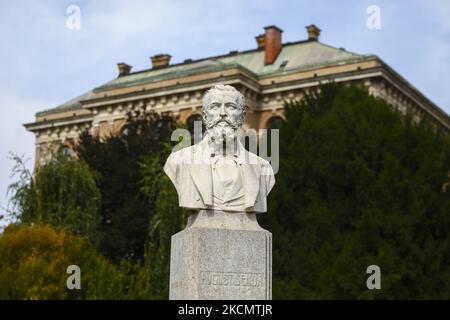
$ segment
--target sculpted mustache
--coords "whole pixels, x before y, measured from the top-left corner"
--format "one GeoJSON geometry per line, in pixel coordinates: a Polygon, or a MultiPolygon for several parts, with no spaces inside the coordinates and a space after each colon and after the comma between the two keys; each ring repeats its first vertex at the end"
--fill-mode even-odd
{"type": "Polygon", "coordinates": [[[235,130],[239,128],[240,126],[240,124],[238,122],[234,122],[230,121],[228,117],[226,118],[220,118],[215,120],[211,123],[212,124],[206,127],[211,128],[217,126],[215,125],[223,121],[224,122],[226,122],[231,128],[235,130]]]}
{"type": "Polygon", "coordinates": [[[231,126],[233,125],[231,121],[227,118],[225,118],[219,117],[219,118],[213,121],[211,125],[213,126],[223,121],[224,122],[225,122],[231,126]]]}

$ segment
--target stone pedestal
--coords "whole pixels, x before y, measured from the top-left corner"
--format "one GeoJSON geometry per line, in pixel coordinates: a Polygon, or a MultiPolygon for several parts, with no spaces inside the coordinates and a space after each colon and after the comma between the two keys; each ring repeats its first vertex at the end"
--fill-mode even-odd
{"type": "Polygon", "coordinates": [[[189,217],[186,229],[172,236],[170,271],[170,288],[169,299],[174,300],[201,300],[212,299],[221,300],[233,299],[237,300],[256,299],[266,300],[271,299],[272,283],[272,234],[258,225],[255,214],[236,213],[208,210],[202,210],[189,217]]]}

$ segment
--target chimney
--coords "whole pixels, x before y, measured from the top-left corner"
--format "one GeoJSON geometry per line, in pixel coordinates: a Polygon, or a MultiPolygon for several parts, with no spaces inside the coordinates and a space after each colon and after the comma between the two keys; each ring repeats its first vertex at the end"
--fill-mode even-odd
{"type": "Polygon", "coordinates": [[[306,26],[306,27],[308,35],[308,40],[311,41],[318,41],[320,35],[321,29],[319,28],[313,24],[306,26]]]}
{"type": "Polygon", "coordinates": [[[152,64],[152,68],[154,69],[158,69],[163,68],[168,66],[171,58],[172,57],[168,54],[158,54],[156,55],[151,57],[152,64]]]}
{"type": "Polygon", "coordinates": [[[282,47],[282,36],[281,36],[283,31],[279,28],[275,26],[269,26],[264,28],[265,30],[264,44],[265,52],[265,64],[272,64],[276,59],[282,47]]]}
{"type": "Polygon", "coordinates": [[[132,68],[133,67],[125,63],[119,63],[117,64],[119,72],[119,77],[122,76],[129,74],[132,68]]]}
{"type": "Polygon", "coordinates": [[[255,37],[257,44],[257,48],[259,49],[263,49],[264,47],[264,41],[265,35],[263,34],[261,34],[255,37]]]}

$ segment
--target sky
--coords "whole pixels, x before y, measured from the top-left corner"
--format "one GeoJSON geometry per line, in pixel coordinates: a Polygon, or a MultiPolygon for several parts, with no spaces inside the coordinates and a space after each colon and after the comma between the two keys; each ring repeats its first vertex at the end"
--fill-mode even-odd
{"type": "Polygon", "coordinates": [[[275,25],[283,29],[283,42],[303,40],[307,38],[305,26],[313,23],[322,29],[321,42],[361,54],[376,54],[446,112],[450,113],[450,0],[373,0],[369,1],[361,0],[221,0],[210,1],[192,0],[130,0],[126,1],[112,0],[78,1],[73,0],[13,1],[0,0],[0,36],[2,43],[0,54],[0,201],[0,226],[8,222],[5,212],[8,205],[6,194],[8,185],[15,180],[10,177],[14,162],[9,159],[9,152],[28,158],[27,166],[32,171],[34,163],[35,140],[33,134],[26,131],[22,125],[33,121],[35,113],[58,105],[115,78],[117,74],[117,62],[125,62],[133,66],[134,71],[150,68],[151,64],[149,57],[159,53],[171,54],[173,63],[227,53],[232,50],[248,50],[256,47],[255,36],[264,32],[264,26],[275,25]],[[379,28],[369,28],[367,22],[372,20],[374,11],[368,10],[371,5],[379,9],[379,28]],[[79,28],[73,28],[74,6],[79,10],[79,28]]]}

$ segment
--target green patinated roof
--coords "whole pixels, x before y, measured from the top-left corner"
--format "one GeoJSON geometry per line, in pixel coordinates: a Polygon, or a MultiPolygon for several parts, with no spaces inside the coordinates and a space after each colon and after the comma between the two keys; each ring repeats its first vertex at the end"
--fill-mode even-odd
{"type": "Polygon", "coordinates": [[[42,116],[56,112],[61,112],[80,109],[82,108],[80,101],[86,99],[87,99],[93,95],[93,91],[89,91],[89,92],[83,94],[64,103],[55,108],[50,109],[46,110],[36,113],[36,116],[42,116]]]}
{"type": "Polygon", "coordinates": [[[283,45],[282,50],[273,64],[269,65],[265,65],[264,60],[265,54],[263,50],[254,50],[215,57],[189,62],[177,64],[164,68],[155,70],[151,69],[133,73],[125,76],[119,77],[91,91],[73,99],[55,108],[38,113],[38,115],[76,109],[81,108],[80,100],[88,99],[95,92],[102,91],[110,89],[154,82],[207,72],[223,70],[232,67],[242,67],[259,76],[263,76],[291,70],[312,68],[326,65],[330,65],[348,61],[357,60],[368,56],[353,53],[314,41],[305,41],[301,42],[293,43],[283,45]]]}
{"type": "Polygon", "coordinates": [[[306,68],[336,63],[341,61],[352,60],[365,56],[348,52],[342,49],[338,49],[318,42],[313,41],[311,42],[301,42],[284,46],[273,64],[265,65],[264,61],[265,55],[264,51],[260,51],[238,54],[234,56],[230,56],[219,59],[221,61],[227,63],[233,62],[239,64],[260,76],[271,74],[288,70],[306,68]],[[280,69],[280,66],[286,61],[287,63],[284,68],[280,69]]]}
{"type": "Polygon", "coordinates": [[[365,56],[352,53],[313,41],[284,45],[275,62],[270,65],[264,65],[265,54],[263,50],[257,50],[226,55],[227,56],[214,57],[197,61],[170,66],[166,68],[154,70],[149,70],[135,73],[115,79],[95,89],[95,91],[101,91],[119,87],[123,87],[170,79],[204,72],[222,70],[231,67],[240,66],[245,68],[259,76],[281,72],[288,70],[318,66],[337,63],[338,62],[357,59],[365,56]],[[279,68],[284,61],[288,61],[284,68],[279,68]]]}
{"type": "Polygon", "coordinates": [[[237,66],[237,63],[226,63],[216,60],[204,60],[199,62],[170,66],[165,68],[135,73],[125,76],[119,77],[93,90],[96,91],[101,91],[115,88],[160,81],[185,76],[214,71],[223,70],[230,67],[237,66]]]}

